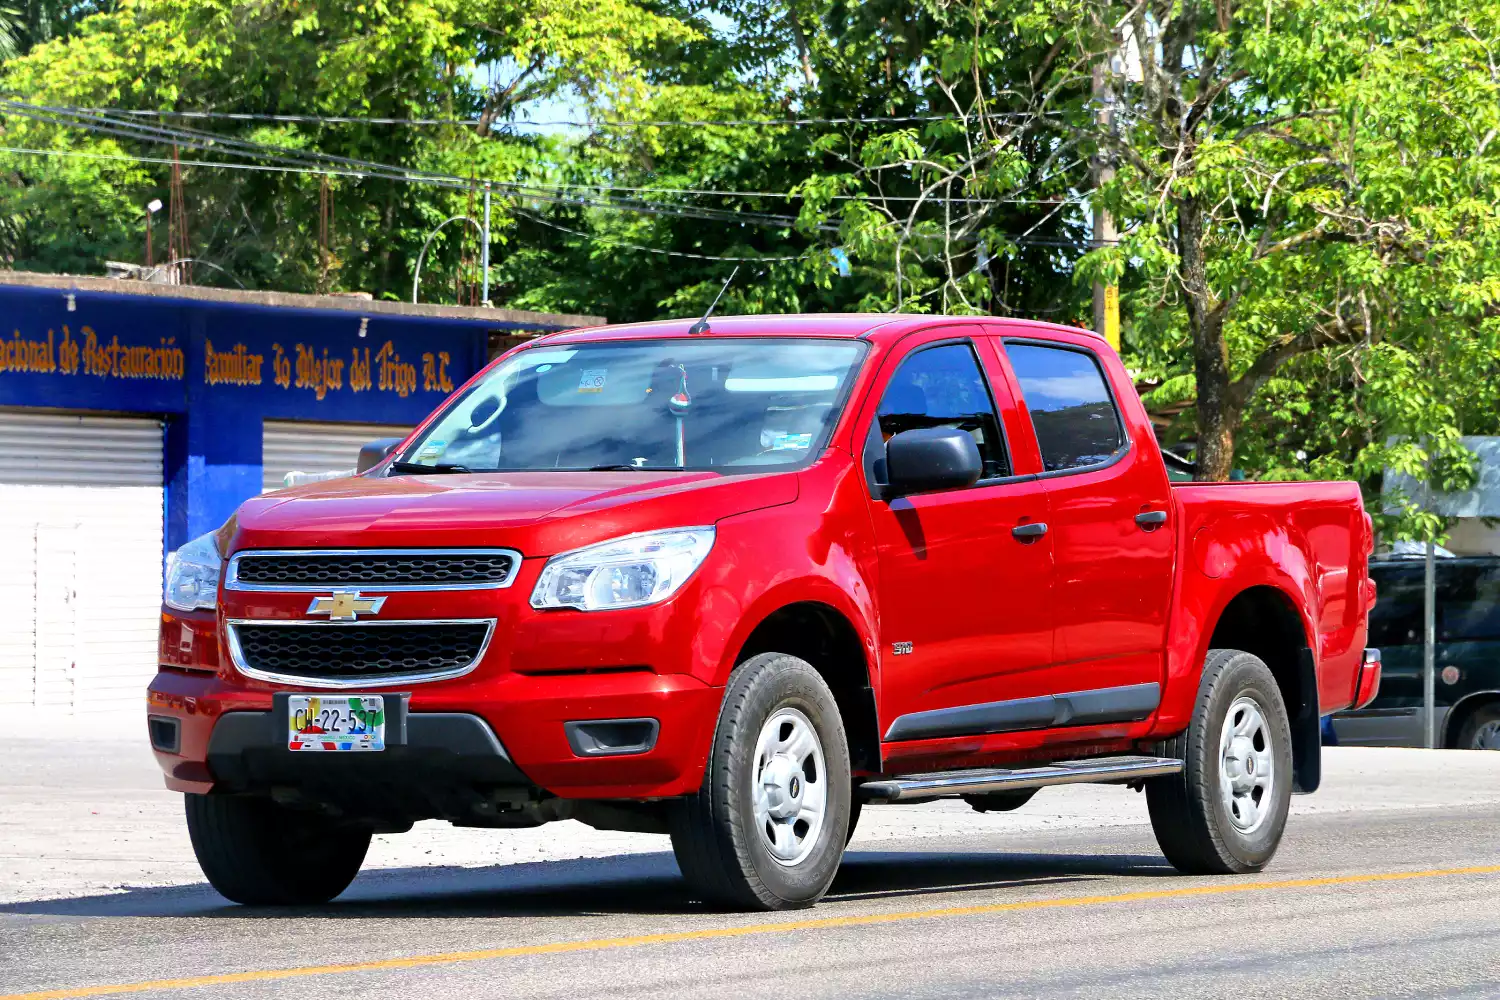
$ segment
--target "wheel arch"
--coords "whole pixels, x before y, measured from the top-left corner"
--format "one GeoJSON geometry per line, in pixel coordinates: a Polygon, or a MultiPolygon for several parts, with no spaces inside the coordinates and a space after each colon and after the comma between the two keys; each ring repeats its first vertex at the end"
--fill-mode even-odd
{"type": "Polygon", "coordinates": [[[738,663],[760,653],[777,652],[795,656],[810,663],[829,685],[842,716],[849,746],[851,765],[857,771],[877,772],[880,767],[880,747],[877,708],[866,651],[867,645],[855,623],[833,605],[814,600],[801,600],[779,606],[761,618],[741,644],[734,659],[738,663]]]}
{"type": "Polygon", "coordinates": [[[1317,674],[1311,634],[1294,598],[1281,588],[1265,582],[1244,587],[1226,603],[1208,633],[1207,649],[1236,649],[1253,654],[1267,663],[1284,701],[1292,731],[1294,780],[1299,791],[1314,791],[1320,782],[1321,749],[1319,701],[1317,674]]]}
{"type": "Polygon", "coordinates": [[[1454,748],[1460,730],[1471,714],[1488,704],[1500,703],[1500,689],[1487,689],[1466,694],[1451,706],[1445,718],[1441,747],[1454,748]]]}

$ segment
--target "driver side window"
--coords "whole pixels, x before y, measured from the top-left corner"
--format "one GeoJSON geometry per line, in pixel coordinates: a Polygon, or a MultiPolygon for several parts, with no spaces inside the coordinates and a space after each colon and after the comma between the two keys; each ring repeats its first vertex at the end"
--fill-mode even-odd
{"type": "Polygon", "coordinates": [[[983,463],[982,480],[1010,476],[1010,468],[993,400],[972,346],[967,343],[951,343],[918,350],[903,360],[885,388],[866,446],[866,465],[872,482],[885,484],[884,454],[886,441],[899,432],[919,428],[944,427],[965,431],[974,439],[983,463]]]}

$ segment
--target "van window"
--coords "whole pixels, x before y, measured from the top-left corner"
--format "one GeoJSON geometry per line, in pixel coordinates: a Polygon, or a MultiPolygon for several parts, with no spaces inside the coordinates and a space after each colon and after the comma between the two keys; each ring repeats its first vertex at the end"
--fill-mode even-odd
{"type": "Polygon", "coordinates": [[[1441,642],[1500,640],[1500,564],[1466,563],[1441,566],[1437,578],[1437,639],[1441,642]]]}
{"type": "MultiPolygon", "coordinates": [[[[1436,636],[1437,642],[1500,641],[1500,560],[1439,560],[1435,566],[1436,636]]],[[[1424,624],[1424,567],[1420,559],[1372,562],[1371,575],[1378,588],[1378,600],[1369,617],[1369,644],[1377,648],[1422,644],[1424,624]]]]}

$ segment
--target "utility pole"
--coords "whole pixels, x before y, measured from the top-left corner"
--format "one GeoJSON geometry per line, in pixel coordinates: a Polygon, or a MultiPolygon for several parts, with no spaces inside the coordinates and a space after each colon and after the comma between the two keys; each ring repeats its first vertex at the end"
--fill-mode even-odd
{"type": "MultiPolygon", "coordinates": [[[[1118,237],[1111,212],[1103,207],[1098,197],[1099,189],[1115,177],[1114,153],[1102,144],[1093,161],[1095,194],[1093,200],[1093,245],[1097,247],[1113,245],[1118,237]]],[[[1094,329],[1116,350],[1120,348],[1118,286],[1095,280],[1093,287],[1094,329]]],[[[1092,93],[1096,106],[1096,119],[1100,136],[1113,135],[1115,102],[1114,79],[1111,65],[1112,53],[1094,65],[1092,76],[1092,93]]]]}
{"type": "Polygon", "coordinates": [[[486,307],[490,306],[490,236],[491,214],[491,187],[487,181],[484,190],[484,207],[482,233],[482,272],[483,270],[481,304],[486,307]]]}
{"type": "Polygon", "coordinates": [[[1424,582],[1424,626],[1423,661],[1424,747],[1431,749],[1436,747],[1435,702],[1435,530],[1430,528],[1425,551],[1424,582]]]}

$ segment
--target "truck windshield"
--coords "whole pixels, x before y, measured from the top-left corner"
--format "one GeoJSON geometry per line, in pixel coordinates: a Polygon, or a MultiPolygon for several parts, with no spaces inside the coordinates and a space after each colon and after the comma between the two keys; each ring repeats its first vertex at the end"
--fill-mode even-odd
{"type": "Polygon", "coordinates": [[[633,469],[748,470],[805,465],[823,449],[867,345],[862,342],[779,338],[706,338],[602,342],[534,347],[519,352],[449,404],[434,423],[407,448],[393,468],[397,473],[633,469]]]}

